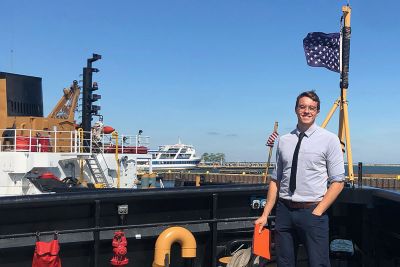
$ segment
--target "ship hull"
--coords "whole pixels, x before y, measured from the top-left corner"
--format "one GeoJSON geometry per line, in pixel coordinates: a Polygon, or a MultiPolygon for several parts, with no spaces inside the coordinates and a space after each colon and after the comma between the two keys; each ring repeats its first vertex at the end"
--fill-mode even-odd
{"type": "MultiPolygon", "coordinates": [[[[171,226],[179,225],[186,228],[193,233],[197,243],[197,255],[195,259],[181,259],[180,245],[174,244],[171,248],[171,266],[217,266],[218,259],[229,254],[237,242],[250,245],[254,219],[260,215],[262,210],[251,205],[254,200],[266,198],[267,185],[232,185],[143,190],[119,190],[101,189],[94,191],[81,191],[32,196],[0,198],[0,212],[8,216],[0,216],[0,266],[30,266],[34,248],[35,232],[41,233],[41,238],[50,240],[57,231],[61,247],[60,255],[64,266],[110,266],[110,260],[113,256],[112,243],[113,234],[118,229],[123,229],[128,239],[127,254],[130,261],[129,266],[152,266],[155,242],[160,233],[171,226]],[[128,205],[128,213],[123,221],[118,213],[118,205],[128,205]]],[[[331,237],[351,239],[360,251],[347,261],[349,266],[396,266],[400,244],[400,216],[400,197],[398,193],[372,188],[357,189],[346,188],[329,211],[331,237]]]]}

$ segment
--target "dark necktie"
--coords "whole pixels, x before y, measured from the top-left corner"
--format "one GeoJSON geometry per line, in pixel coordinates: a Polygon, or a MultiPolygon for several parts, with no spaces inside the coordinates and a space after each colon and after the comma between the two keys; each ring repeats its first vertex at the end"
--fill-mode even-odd
{"type": "Polygon", "coordinates": [[[302,132],[299,135],[297,144],[295,148],[293,156],[292,163],[290,178],[289,189],[293,194],[296,188],[296,178],[297,170],[298,156],[300,148],[301,142],[306,133],[302,132]]]}

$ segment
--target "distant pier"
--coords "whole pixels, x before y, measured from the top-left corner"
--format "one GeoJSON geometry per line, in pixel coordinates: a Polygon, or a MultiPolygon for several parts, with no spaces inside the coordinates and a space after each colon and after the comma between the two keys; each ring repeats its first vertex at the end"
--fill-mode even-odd
{"type": "MultiPolygon", "coordinates": [[[[222,164],[220,163],[200,163],[197,168],[219,168],[223,169],[236,168],[266,168],[267,163],[265,162],[223,162],[222,164]]],[[[400,167],[400,164],[394,164],[364,163],[363,166],[366,167],[400,167]]],[[[269,167],[273,167],[275,166],[275,162],[271,162],[269,167]]],[[[354,168],[356,168],[358,164],[353,164],[354,168]]],[[[347,167],[347,162],[346,165],[347,167]]]]}
{"type": "MultiPolygon", "coordinates": [[[[206,184],[215,184],[236,183],[255,184],[262,183],[266,180],[265,175],[267,166],[266,162],[225,162],[221,163],[203,163],[199,164],[196,170],[190,170],[160,173],[159,176],[166,180],[176,180],[180,182],[194,183],[196,181],[196,177],[206,184]]],[[[363,164],[363,171],[359,181],[357,165],[354,165],[354,183],[374,187],[400,190],[400,164],[363,164]]],[[[269,164],[268,177],[269,178],[275,166],[275,161],[269,164]]]]}
{"type": "MultiPolygon", "coordinates": [[[[221,164],[219,163],[202,163],[197,166],[200,171],[204,171],[234,174],[240,174],[244,173],[249,174],[265,174],[267,166],[266,162],[225,162],[221,164]]],[[[363,164],[363,174],[377,174],[379,177],[379,174],[389,175],[389,177],[397,177],[397,175],[400,175],[400,164],[363,164]]],[[[274,162],[270,163],[268,173],[271,173],[277,163],[274,162]]],[[[358,170],[358,165],[354,164],[353,170],[356,177],[358,170]]],[[[347,163],[345,168],[347,172],[347,163]]],[[[368,177],[368,175],[363,175],[364,177],[368,177]]]]}
{"type": "MultiPolygon", "coordinates": [[[[258,184],[263,183],[265,178],[265,174],[258,174],[244,173],[238,174],[226,173],[198,172],[194,173],[188,172],[166,172],[164,173],[159,173],[158,176],[166,181],[174,181],[177,183],[190,183],[194,184],[196,180],[200,182],[200,184],[222,184],[233,183],[254,184],[258,184]]],[[[363,186],[368,186],[387,189],[393,189],[400,190],[400,175],[392,174],[364,174],[361,181],[363,186]]],[[[359,184],[359,180],[356,173],[354,181],[355,185],[359,184]]],[[[268,174],[268,178],[270,177],[268,174]]]]}
{"type": "MultiPolygon", "coordinates": [[[[216,168],[223,169],[242,168],[266,168],[267,164],[266,162],[225,162],[221,164],[219,163],[200,163],[198,166],[198,168],[202,169],[203,168],[216,168]]],[[[270,163],[270,167],[274,167],[275,165],[275,163],[270,163]]]]}

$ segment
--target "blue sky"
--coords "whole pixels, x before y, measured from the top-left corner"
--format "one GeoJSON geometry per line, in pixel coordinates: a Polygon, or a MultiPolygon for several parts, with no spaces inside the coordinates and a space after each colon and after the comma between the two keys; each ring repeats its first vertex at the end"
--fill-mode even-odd
{"type": "MultiPolygon", "coordinates": [[[[76,1],[36,1],[6,0],[2,3],[0,51],[0,71],[17,73],[42,77],[45,109],[47,115],[62,94],[62,89],[79,77],[88,57],[94,52],[102,55],[103,59],[94,65],[101,70],[93,79],[99,82],[102,110],[106,124],[114,127],[121,133],[135,134],[140,129],[151,138],[152,147],[177,142],[179,136],[184,143],[194,144],[200,154],[207,152],[224,152],[228,161],[265,161],[267,157],[265,141],[272,130],[275,121],[279,121],[279,133],[287,133],[296,126],[294,107],[295,97],[304,90],[315,89],[321,98],[321,112],[317,121],[321,123],[339,94],[339,75],[326,69],[307,67],[301,42],[308,32],[319,31],[328,33],[338,31],[341,7],[346,1],[324,0],[284,0],[278,1],[256,0],[216,0],[76,1]]],[[[352,0],[352,29],[349,88],[348,92],[353,160],[368,163],[400,163],[400,76],[399,72],[400,2],[393,0],[374,1],[366,0],[352,0]]],[[[338,116],[334,115],[327,128],[337,133],[338,116]]]]}

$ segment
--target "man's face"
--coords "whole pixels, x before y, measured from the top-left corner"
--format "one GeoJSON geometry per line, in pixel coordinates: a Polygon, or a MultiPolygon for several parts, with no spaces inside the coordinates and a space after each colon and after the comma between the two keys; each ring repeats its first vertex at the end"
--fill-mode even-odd
{"type": "Polygon", "coordinates": [[[303,97],[299,99],[299,101],[297,107],[295,111],[297,115],[298,119],[298,124],[301,126],[311,126],[314,122],[319,112],[317,108],[318,103],[310,98],[308,97],[303,97]]]}

